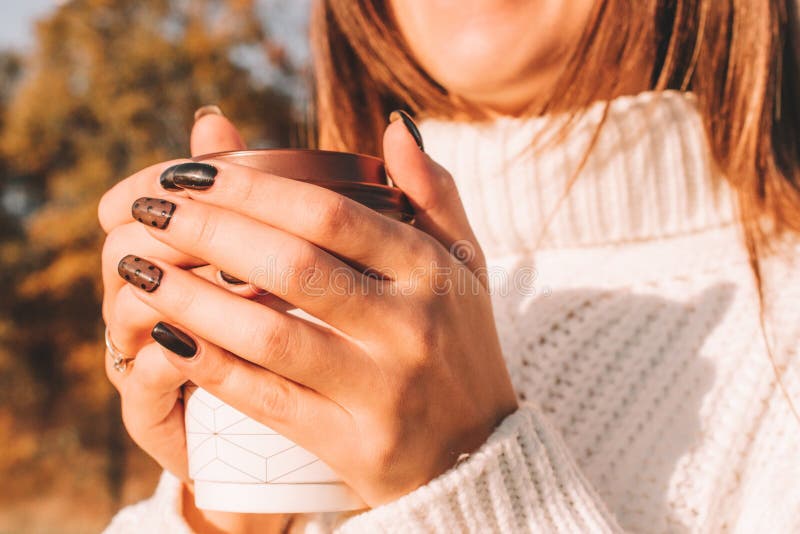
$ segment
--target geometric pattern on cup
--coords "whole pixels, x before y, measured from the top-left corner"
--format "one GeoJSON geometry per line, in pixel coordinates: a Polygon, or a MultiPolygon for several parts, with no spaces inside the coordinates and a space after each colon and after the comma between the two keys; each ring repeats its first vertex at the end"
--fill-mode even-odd
{"type": "Polygon", "coordinates": [[[286,483],[291,482],[300,483],[312,480],[316,482],[333,482],[341,480],[324,462],[318,460],[313,454],[300,447],[295,447],[279,455],[269,458],[267,467],[268,481],[274,483],[286,483]]]}
{"type": "Polygon", "coordinates": [[[186,385],[184,389],[185,413],[190,477],[195,480],[217,482],[230,482],[260,484],[279,483],[342,483],[332,469],[314,455],[266,426],[252,419],[195,385],[186,385]]]}
{"type": "Polygon", "coordinates": [[[214,460],[202,466],[195,472],[190,472],[191,478],[196,481],[250,483],[265,483],[264,472],[259,473],[255,471],[251,474],[216,457],[214,460]]]}

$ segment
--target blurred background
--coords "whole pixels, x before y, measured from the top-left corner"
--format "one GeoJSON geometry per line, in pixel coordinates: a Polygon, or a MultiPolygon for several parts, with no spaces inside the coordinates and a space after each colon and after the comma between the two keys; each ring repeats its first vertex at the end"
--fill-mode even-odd
{"type": "Polygon", "coordinates": [[[96,220],[97,203],[102,193],[118,180],[157,161],[188,156],[188,136],[196,107],[217,103],[239,127],[252,147],[304,145],[308,111],[308,48],[306,30],[310,0],[29,0],[3,3],[0,21],[0,481],[0,533],[56,532],[63,533],[99,532],[118,508],[151,494],[160,469],[129,440],[120,421],[118,397],[104,376],[99,267],[103,235],[96,220]]]}

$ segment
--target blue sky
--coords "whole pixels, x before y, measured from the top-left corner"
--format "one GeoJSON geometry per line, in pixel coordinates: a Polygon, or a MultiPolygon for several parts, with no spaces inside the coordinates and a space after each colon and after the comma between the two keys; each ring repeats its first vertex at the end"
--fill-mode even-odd
{"type": "Polygon", "coordinates": [[[0,16],[0,48],[24,48],[32,42],[33,32],[33,22],[39,16],[46,13],[57,4],[57,0],[2,0],[2,16],[0,16]]]}

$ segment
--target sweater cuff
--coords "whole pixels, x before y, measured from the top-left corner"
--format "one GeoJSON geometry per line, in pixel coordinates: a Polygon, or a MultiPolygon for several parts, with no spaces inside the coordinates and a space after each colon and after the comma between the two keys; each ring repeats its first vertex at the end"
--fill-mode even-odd
{"type": "Polygon", "coordinates": [[[580,471],[561,437],[535,406],[526,403],[504,420],[480,449],[466,460],[434,480],[397,500],[349,519],[340,526],[339,532],[517,532],[533,530],[547,532],[621,532],[620,528],[580,471]]]}

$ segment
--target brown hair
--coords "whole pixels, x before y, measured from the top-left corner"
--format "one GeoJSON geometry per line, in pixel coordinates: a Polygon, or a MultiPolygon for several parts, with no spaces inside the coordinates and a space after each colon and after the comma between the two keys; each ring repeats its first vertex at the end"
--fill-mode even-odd
{"type": "MultiPolygon", "coordinates": [[[[587,28],[573,52],[549,101],[529,110],[530,115],[561,111],[576,113],[592,103],[649,90],[690,90],[696,97],[714,157],[721,173],[736,190],[745,246],[750,256],[761,305],[762,331],[766,332],[761,260],[784,233],[800,234],[800,112],[794,101],[800,94],[799,39],[795,0],[606,0],[596,3],[587,28]]],[[[318,0],[311,20],[315,70],[317,127],[318,143],[325,148],[380,154],[381,135],[390,111],[399,107],[424,116],[482,120],[482,113],[452,95],[428,76],[411,55],[384,0],[318,0]]]]}

